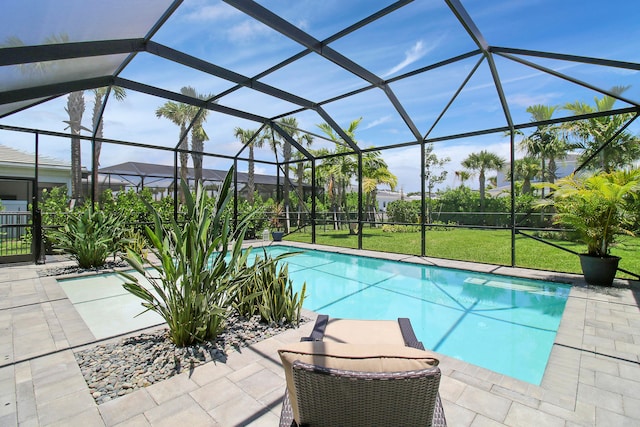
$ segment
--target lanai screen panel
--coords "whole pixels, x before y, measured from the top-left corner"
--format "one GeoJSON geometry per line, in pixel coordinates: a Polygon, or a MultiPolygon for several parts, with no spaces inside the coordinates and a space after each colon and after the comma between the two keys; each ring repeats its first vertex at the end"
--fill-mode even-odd
{"type": "MultiPolygon", "coordinates": [[[[168,0],[151,1],[132,0],[116,0],[107,2],[96,0],[73,0],[61,2],[46,2],[30,0],[5,2],[0,20],[0,55],[5,54],[4,49],[64,43],[87,42],[140,38],[146,36],[172,3],[168,0]]],[[[111,75],[122,65],[128,55],[122,54],[42,61],[0,67],[0,79],[3,91],[36,87],[71,81],[111,75]]],[[[14,110],[4,106],[1,116],[25,105],[21,102],[14,104],[14,110]]]]}
{"type": "Polygon", "coordinates": [[[2,18],[0,16],[0,39],[4,40],[15,37],[23,41],[24,45],[31,46],[46,43],[48,39],[66,35],[70,41],[75,42],[133,38],[144,37],[174,1],[170,0],[113,0],[107,1],[91,0],[40,1],[34,0],[4,2],[2,18]]]}

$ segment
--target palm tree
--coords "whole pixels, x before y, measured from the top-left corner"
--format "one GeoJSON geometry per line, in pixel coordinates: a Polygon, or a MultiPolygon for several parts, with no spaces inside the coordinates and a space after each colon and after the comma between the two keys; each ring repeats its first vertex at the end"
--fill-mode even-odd
{"type": "MultiPolygon", "coordinates": [[[[329,195],[334,217],[334,228],[339,228],[338,215],[338,211],[341,206],[346,212],[346,191],[351,179],[357,173],[357,163],[354,159],[354,155],[349,155],[352,151],[341,137],[326,123],[322,123],[317,126],[335,143],[335,151],[331,154],[341,154],[337,156],[325,159],[319,169],[324,170],[327,177],[327,192],[329,195]]],[[[355,131],[362,119],[362,117],[351,122],[348,128],[343,130],[351,140],[357,143],[355,137],[355,131]]]]}
{"type": "Polygon", "coordinates": [[[262,147],[265,141],[265,137],[262,135],[258,135],[252,140],[253,136],[259,131],[255,130],[243,129],[237,126],[234,130],[234,136],[244,145],[248,144],[249,154],[248,168],[247,197],[248,202],[253,205],[254,201],[255,185],[255,172],[254,153],[254,149],[262,147]]]}
{"type": "MultiPolygon", "coordinates": [[[[308,167],[309,163],[305,162],[305,157],[301,152],[297,151],[293,156],[294,159],[299,161],[292,168],[296,176],[296,185],[298,196],[298,225],[302,226],[302,212],[304,209],[304,189],[303,187],[305,171],[308,167]]],[[[305,133],[297,140],[301,145],[309,147],[313,142],[313,136],[305,133]]]]}
{"type": "MultiPolygon", "coordinates": [[[[187,181],[187,172],[188,154],[186,150],[188,150],[188,137],[186,133],[186,123],[190,116],[189,108],[186,104],[171,102],[173,101],[168,101],[156,110],[156,117],[160,118],[163,117],[168,119],[180,127],[180,131],[178,148],[182,150],[180,153],[180,172],[181,180],[187,181]]],[[[182,193],[182,186],[179,187],[180,200],[184,202],[184,196],[182,193]]]]}
{"type": "MultiPolygon", "coordinates": [[[[327,178],[327,191],[329,195],[334,213],[335,227],[337,227],[337,215],[338,207],[342,207],[346,212],[346,191],[353,177],[357,174],[358,164],[351,150],[343,139],[336,134],[328,124],[323,123],[317,126],[335,143],[335,150],[332,154],[341,154],[324,160],[322,164],[318,169],[323,171],[327,178]]],[[[362,156],[362,189],[365,195],[365,208],[371,213],[376,207],[376,194],[378,185],[389,185],[392,190],[397,186],[397,177],[389,171],[387,164],[382,158],[379,151],[367,151],[362,156]]],[[[343,130],[356,145],[355,131],[363,118],[352,120],[349,127],[343,130]]]]}
{"type": "Polygon", "coordinates": [[[363,178],[362,187],[365,197],[365,212],[372,215],[369,219],[375,221],[375,216],[377,204],[376,198],[377,194],[378,185],[388,185],[393,192],[398,183],[398,177],[389,171],[387,163],[381,157],[380,151],[373,151],[363,154],[362,171],[363,178]]]}
{"type": "MultiPolygon", "coordinates": [[[[318,169],[325,169],[328,180],[327,183],[327,191],[329,195],[331,205],[334,219],[334,229],[339,229],[340,222],[339,219],[339,212],[341,208],[343,212],[347,212],[346,197],[346,190],[352,178],[357,172],[357,162],[353,155],[345,154],[329,158],[324,160],[318,169]]],[[[337,145],[334,154],[347,152],[348,150],[343,145],[337,145]]]]}
{"type": "Polygon", "coordinates": [[[464,184],[471,176],[471,175],[468,171],[462,170],[458,170],[460,171],[455,171],[455,174],[456,178],[460,180],[460,188],[464,188],[464,184]]]}
{"type": "MultiPolygon", "coordinates": [[[[523,139],[520,143],[520,147],[529,155],[540,160],[541,166],[542,181],[548,181],[552,183],[555,181],[557,168],[556,160],[565,158],[570,147],[564,139],[560,137],[560,127],[556,125],[539,125],[531,135],[523,139]]],[[[537,104],[527,108],[527,112],[531,114],[531,121],[536,122],[550,120],[555,112],[559,107],[537,104]]]]}
{"type": "MultiPolygon", "coordinates": [[[[103,138],[103,130],[104,126],[103,119],[101,112],[103,108],[104,99],[107,92],[107,87],[93,89],[94,98],[94,102],[92,120],[93,130],[96,138],[94,143],[93,162],[95,166],[92,172],[92,181],[94,184],[94,189],[93,200],[98,200],[99,196],[98,183],[98,169],[102,143],[101,138],[103,138]]],[[[117,86],[112,86],[112,91],[114,98],[118,101],[122,101],[126,96],[126,90],[117,86]]]]}
{"type": "Polygon", "coordinates": [[[478,153],[472,153],[465,159],[461,163],[463,167],[470,170],[479,172],[480,211],[484,213],[486,171],[491,170],[499,170],[505,165],[505,160],[496,154],[483,150],[478,153]]]}
{"type": "MultiPolygon", "coordinates": [[[[315,179],[314,186],[323,188],[328,189],[329,187],[330,175],[329,177],[330,170],[324,166],[323,160],[316,168],[315,179]]],[[[330,151],[326,148],[323,147],[316,150],[310,149],[309,152],[317,159],[329,155],[330,151]]],[[[327,203],[331,205],[331,201],[327,202],[327,197],[331,197],[330,196],[327,190],[321,193],[322,197],[322,203],[326,205],[327,203]]],[[[311,176],[307,171],[306,175],[311,182],[311,176]]]]}
{"type": "MultiPolygon", "coordinates": [[[[292,151],[290,142],[286,138],[280,137],[272,139],[272,147],[275,153],[278,146],[282,146],[282,153],[284,168],[283,201],[283,206],[286,219],[285,226],[287,232],[289,228],[290,197],[289,196],[290,187],[289,174],[289,162],[291,161],[292,151]]],[[[287,132],[292,139],[297,140],[299,137],[300,132],[297,128],[298,124],[296,117],[285,117],[278,122],[286,133],[287,132]]]]}
{"type": "Polygon", "coordinates": [[[71,136],[71,187],[72,193],[71,197],[74,203],[79,203],[82,198],[81,140],[78,137],[83,129],[89,131],[89,129],[83,127],[81,123],[85,108],[84,91],[77,91],[69,94],[65,109],[70,119],[63,121],[69,125],[64,129],[70,129],[71,136]]]}
{"type": "MultiPolygon", "coordinates": [[[[640,158],[640,140],[627,131],[623,131],[613,139],[614,135],[633,117],[632,113],[598,117],[569,123],[567,128],[577,141],[576,147],[584,150],[580,158],[581,162],[585,162],[600,150],[598,154],[599,168],[607,172],[629,165],[640,158]]],[[[601,99],[595,98],[595,107],[581,102],[568,103],[563,108],[570,111],[575,115],[587,114],[612,110],[617,98],[605,94],[601,99]]],[[[628,90],[629,86],[616,86],[611,89],[612,94],[619,95],[628,90]]]]}
{"type": "MultiPolygon", "coordinates": [[[[193,122],[191,129],[191,153],[194,170],[194,178],[196,185],[202,181],[202,154],[204,147],[204,141],[210,140],[203,127],[205,121],[210,110],[189,105],[187,107],[188,115],[187,122],[193,122]]],[[[213,94],[198,94],[194,87],[186,86],[180,89],[182,94],[195,98],[203,100],[208,100],[212,98],[213,94]]]]}
{"type": "Polygon", "coordinates": [[[533,157],[527,156],[514,162],[514,176],[511,178],[511,170],[507,171],[507,179],[516,181],[521,180],[523,181],[522,188],[522,194],[531,194],[532,192],[531,181],[539,175],[541,171],[540,163],[533,157]]]}

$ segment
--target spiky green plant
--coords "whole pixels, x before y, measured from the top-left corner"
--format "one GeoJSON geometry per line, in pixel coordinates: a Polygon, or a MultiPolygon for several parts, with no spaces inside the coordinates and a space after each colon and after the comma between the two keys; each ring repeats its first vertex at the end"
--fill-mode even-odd
{"type": "Polygon", "coordinates": [[[247,225],[246,221],[241,223],[234,234],[231,225],[231,216],[225,208],[230,199],[231,194],[229,190],[233,173],[233,167],[227,174],[215,204],[210,203],[202,186],[198,185],[194,197],[184,180],[182,184],[186,207],[185,223],[179,224],[172,218],[168,224],[163,224],[160,213],[147,201],[147,206],[154,219],[154,228],[145,225],[145,230],[151,244],[151,251],[160,263],[149,263],[139,254],[128,248],[126,258],[127,262],[151,284],[150,290],[134,275],[122,273],[126,280],[125,289],[143,300],[142,305],[148,310],[158,313],[167,323],[171,340],[179,346],[215,339],[224,328],[228,310],[238,289],[249,276],[250,271],[241,267],[246,265],[246,259],[250,251],[242,252],[242,244],[247,225]],[[229,247],[234,236],[237,240],[229,247]]]}
{"type": "Polygon", "coordinates": [[[116,252],[120,242],[114,237],[119,235],[118,231],[122,228],[120,218],[116,215],[108,215],[100,210],[85,209],[81,212],[72,212],[67,216],[64,226],[59,229],[53,229],[48,232],[48,236],[52,239],[56,248],[61,251],[69,254],[77,261],[79,266],[83,268],[90,268],[103,266],[108,256],[116,252]]]}
{"type": "Polygon", "coordinates": [[[294,292],[293,285],[288,272],[288,264],[279,262],[288,257],[297,254],[298,252],[283,253],[273,258],[265,252],[263,257],[257,256],[251,269],[252,273],[237,295],[235,306],[239,313],[247,317],[257,314],[261,315],[261,320],[268,323],[278,323],[283,321],[298,325],[301,317],[301,311],[306,292],[306,283],[303,283],[300,293],[294,292]]]}
{"type": "Polygon", "coordinates": [[[633,221],[636,214],[631,207],[633,198],[637,196],[640,189],[640,168],[628,171],[620,170],[608,173],[603,172],[586,177],[579,177],[572,174],[559,180],[555,183],[543,183],[553,190],[552,198],[538,204],[555,206],[556,212],[554,222],[572,229],[583,243],[587,245],[587,254],[602,257],[609,255],[610,246],[615,242],[616,237],[624,234],[634,236],[633,231],[629,228],[633,221]]]}

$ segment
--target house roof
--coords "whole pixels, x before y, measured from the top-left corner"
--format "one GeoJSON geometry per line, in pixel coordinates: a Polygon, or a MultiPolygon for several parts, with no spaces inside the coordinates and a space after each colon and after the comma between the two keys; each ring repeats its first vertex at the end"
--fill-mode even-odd
{"type": "MultiPolygon", "coordinates": [[[[23,164],[32,166],[34,163],[34,154],[23,151],[0,144],[0,164],[23,164]]],[[[46,156],[40,155],[38,159],[40,166],[55,166],[69,168],[70,164],[66,161],[46,156]]]]}
{"type": "MultiPolygon", "coordinates": [[[[168,179],[171,180],[174,178],[174,166],[152,164],[137,162],[126,162],[124,163],[98,169],[99,173],[105,175],[111,174],[113,175],[131,177],[168,179]]],[[[211,169],[202,169],[203,181],[222,182],[228,171],[211,169]]],[[[258,174],[254,174],[254,182],[258,185],[267,185],[276,186],[278,177],[272,175],[258,174]]],[[[248,173],[244,172],[237,172],[238,183],[246,183],[248,180],[248,173]]],[[[191,179],[195,176],[192,168],[188,168],[188,175],[191,179]]],[[[281,177],[281,182],[285,179],[281,177]]]]}

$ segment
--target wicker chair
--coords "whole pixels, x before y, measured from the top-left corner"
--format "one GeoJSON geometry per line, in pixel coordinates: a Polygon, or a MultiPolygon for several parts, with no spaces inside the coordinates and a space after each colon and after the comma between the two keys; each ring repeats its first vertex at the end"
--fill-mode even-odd
{"type": "MultiPolygon", "coordinates": [[[[312,364],[295,361],[292,366],[298,413],[302,426],[360,426],[364,427],[385,426],[446,426],[446,421],[438,391],[441,374],[437,366],[427,369],[397,372],[372,372],[352,371],[328,368],[312,364]]],[[[398,327],[406,346],[424,350],[423,344],[417,340],[408,319],[398,319],[398,327]]],[[[297,427],[288,392],[286,390],[283,402],[279,427],[297,427]]],[[[328,316],[320,315],[317,320],[312,333],[302,341],[319,341],[323,339],[328,320],[328,316]]]]}

